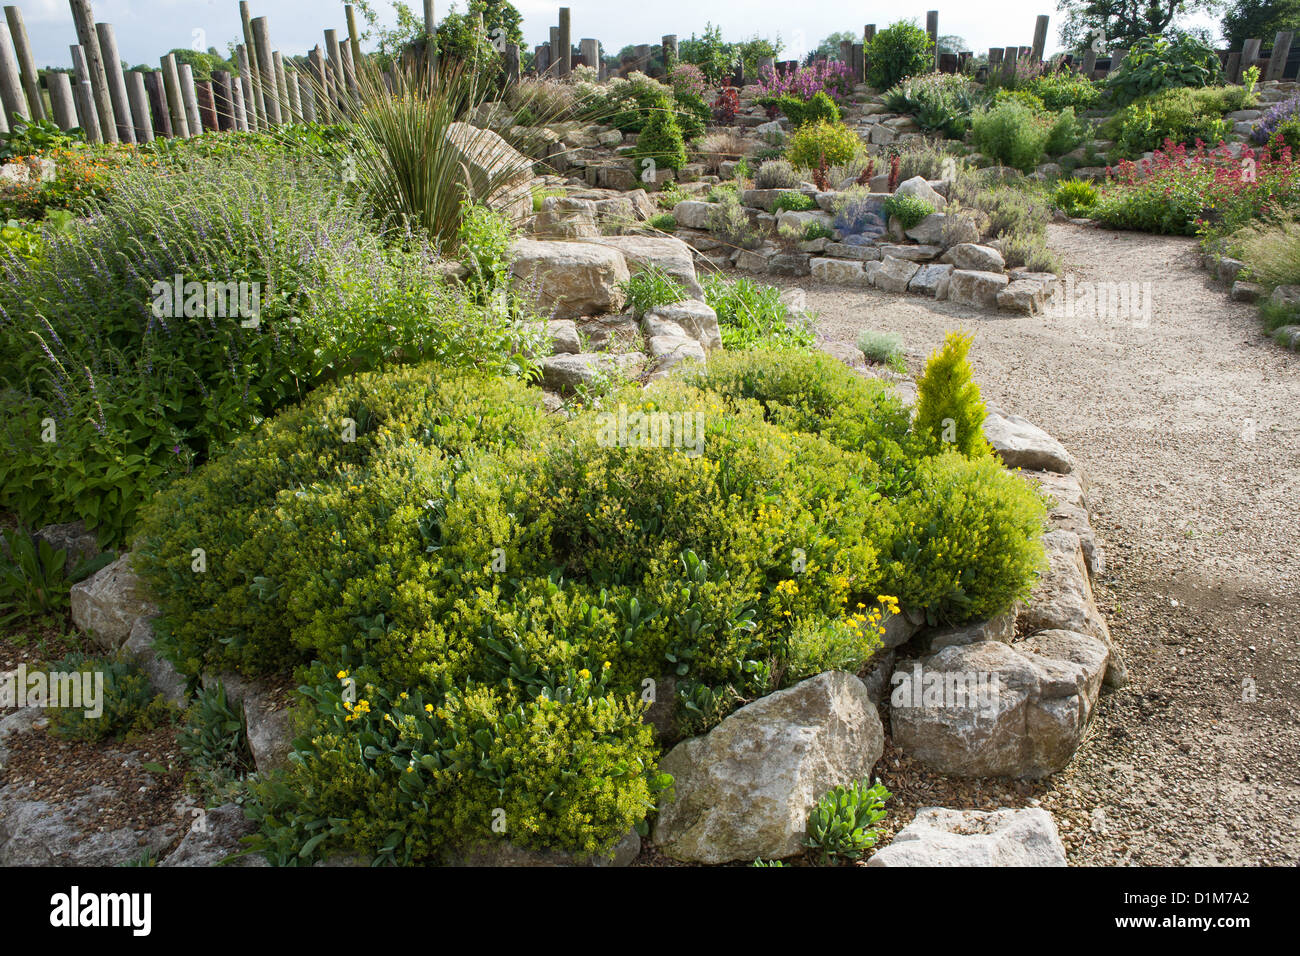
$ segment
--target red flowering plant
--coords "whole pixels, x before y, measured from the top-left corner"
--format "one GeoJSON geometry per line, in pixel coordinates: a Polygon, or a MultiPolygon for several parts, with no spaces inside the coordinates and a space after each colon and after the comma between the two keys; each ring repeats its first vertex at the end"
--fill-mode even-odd
{"type": "Polygon", "coordinates": [[[1091,213],[1094,219],[1111,226],[1160,233],[1211,236],[1226,235],[1253,221],[1280,219],[1300,209],[1300,169],[1290,148],[1277,136],[1266,147],[1235,152],[1224,143],[1212,148],[1198,140],[1192,148],[1166,140],[1163,149],[1138,162],[1124,161],[1108,171],[1101,198],[1091,213]]]}
{"type": "Polygon", "coordinates": [[[739,93],[734,87],[724,87],[720,91],[713,105],[713,115],[716,122],[721,125],[730,125],[734,122],[739,106],[739,93]]]}

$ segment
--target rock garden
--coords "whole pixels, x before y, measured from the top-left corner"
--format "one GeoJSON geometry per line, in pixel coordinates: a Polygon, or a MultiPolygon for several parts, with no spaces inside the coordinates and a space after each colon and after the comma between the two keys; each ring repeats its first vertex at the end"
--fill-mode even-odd
{"type": "MultiPolygon", "coordinates": [[[[1047,55],[1041,40],[1004,59],[940,50],[935,33],[903,20],[803,62],[779,63],[776,43],[723,43],[716,31],[617,59],[571,43],[565,8],[560,48],[526,52],[505,4],[443,19],[433,73],[426,33],[299,58],[292,87],[244,59],[225,73],[232,126],[126,143],[11,114],[0,178],[5,281],[0,299],[0,866],[670,866],[674,865],[1067,866],[1078,849],[1040,804],[928,803],[898,821],[894,793],[920,779],[1035,789],[1061,779],[1095,730],[1100,709],[1134,691],[1130,659],[1099,596],[1116,542],[1096,519],[1096,490],[1076,448],[1040,427],[1033,403],[994,403],[981,392],[984,323],[1034,323],[1086,306],[1052,237],[1057,227],[1191,236],[1223,302],[1257,303],[1264,329],[1284,347],[1300,348],[1299,187],[1300,98],[1284,71],[1174,31],[1128,38],[1122,56],[1047,55]],[[900,295],[944,320],[942,340],[919,355],[883,316],[900,295]],[[853,345],[829,339],[817,301],[855,296],[853,345]]],[[[1138,292],[1117,272],[1124,320],[1141,321],[1138,292]]]]}

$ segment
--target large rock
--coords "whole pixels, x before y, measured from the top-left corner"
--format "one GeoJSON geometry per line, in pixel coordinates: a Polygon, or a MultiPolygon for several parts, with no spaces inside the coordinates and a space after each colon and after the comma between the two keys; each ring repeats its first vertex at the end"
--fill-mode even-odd
{"type": "Polygon", "coordinates": [[[946,299],[954,267],[949,264],[931,264],[920,267],[908,284],[909,291],[917,294],[928,295],[938,299],[946,299]]]}
{"type": "Polygon", "coordinates": [[[1078,535],[1089,574],[1094,580],[1105,573],[1105,552],[1091,524],[1089,504],[1077,471],[1066,475],[1048,471],[1021,471],[1022,478],[1034,481],[1048,498],[1048,519],[1053,529],[1069,531],[1078,535]]]}
{"type": "Polygon", "coordinates": [[[170,662],[158,654],[154,645],[154,631],[151,617],[140,617],[135,622],[123,647],[124,653],[133,659],[155,689],[176,705],[184,705],[188,698],[186,691],[187,681],[170,662]]]}
{"type": "Polygon", "coordinates": [[[90,636],[99,647],[107,651],[116,651],[126,641],[135,622],[139,617],[156,615],[158,609],[150,602],[145,584],[132,570],[129,552],[85,580],[72,586],[70,596],[72,618],[77,627],[90,636]]]}
{"type": "Polygon", "coordinates": [[[862,261],[854,259],[820,258],[813,258],[810,263],[810,274],[815,280],[837,285],[866,285],[866,278],[862,261]]]}
{"type": "Polygon", "coordinates": [[[1066,530],[1053,530],[1043,535],[1043,545],[1047,558],[1048,568],[1041,576],[1020,616],[1020,624],[1029,631],[1046,630],[1067,630],[1089,635],[1103,642],[1111,653],[1106,676],[1107,687],[1120,687],[1127,683],[1127,672],[1121,656],[1113,643],[1106,620],[1096,605],[1079,535],[1066,530]]]}
{"type": "Polygon", "coordinates": [[[710,214],[717,206],[708,202],[696,200],[684,200],[673,207],[672,214],[680,227],[704,230],[708,230],[710,214]]]}
{"type": "Polygon", "coordinates": [[[513,148],[497,133],[459,122],[448,124],[444,144],[455,154],[456,165],[468,173],[471,197],[497,209],[510,219],[521,220],[532,213],[531,185],[533,178],[533,161],[513,148]]]}
{"type": "Polygon", "coordinates": [[[678,281],[692,298],[702,298],[703,292],[696,273],[692,251],[686,243],[673,237],[628,235],[624,236],[604,236],[593,242],[616,249],[624,256],[629,272],[633,274],[655,267],[678,281]]]}
{"type": "Polygon", "coordinates": [[[597,223],[597,212],[596,203],[590,200],[564,197],[548,197],[543,201],[542,208],[534,220],[532,230],[534,235],[542,239],[583,239],[600,237],[600,229],[597,223]]]}
{"type": "Polygon", "coordinates": [[[957,776],[1040,778],[1064,768],[1078,747],[1094,706],[1108,658],[1106,644],[1086,635],[1055,631],[1047,640],[1024,651],[993,640],[946,648],[930,657],[899,669],[891,680],[891,733],[894,744],[935,771],[957,776]]]}
{"type": "Polygon", "coordinates": [[[264,775],[285,765],[292,750],[292,727],[289,710],[284,704],[283,696],[264,681],[252,680],[230,673],[225,673],[215,676],[204,676],[203,686],[210,686],[218,680],[225,686],[228,705],[242,704],[247,738],[257,771],[264,775]]]}
{"type": "Polygon", "coordinates": [[[653,839],[669,856],[686,861],[706,863],[789,857],[801,852],[809,810],[828,789],[867,777],[883,752],[883,729],[864,685],[857,677],[841,672],[827,672],[742,707],[706,735],[681,742],[660,761],[660,769],[674,777],[674,795],[661,807],[653,839]]]}
{"type": "Polygon", "coordinates": [[[36,539],[45,541],[56,551],[65,550],[65,572],[70,573],[80,564],[98,556],[100,552],[96,535],[86,529],[84,521],[50,525],[39,529],[34,535],[36,539]]]}
{"type": "Polygon", "coordinates": [[[905,235],[914,241],[921,243],[938,245],[942,244],[947,216],[942,213],[932,213],[910,229],[905,230],[905,235]]]}
{"type": "MultiPolygon", "coordinates": [[[[246,849],[241,839],[257,831],[257,825],[246,819],[242,807],[232,802],[192,815],[190,828],[177,847],[158,863],[158,867],[213,867],[246,849]]],[[[261,854],[247,854],[231,861],[227,866],[246,867],[263,867],[269,865],[261,854]]]]}
{"type": "Polygon", "coordinates": [[[999,294],[1008,284],[1008,278],[1001,273],[978,271],[971,271],[958,268],[951,274],[948,290],[948,300],[957,304],[981,308],[996,309],[999,294]]]}
{"type": "Polygon", "coordinates": [[[102,829],[100,812],[103,807],[119,803],[121,798],[117,791],[96,784],[84,793],[60,803],[23,799],[18,785],[12,784],[0,790],[0,867],[25,867],[32,866],[113,867],[136,860],[146,853],[155,856],[176,838],[176,826],[168,825],[146,828],[102,829]]]}
{"type": "Polygon", "coordinates": [[[655,365],[651,376],[657,378],[669,372],[685,361],[703,362],[706,357],[703,347],[693,338],[675,335],[659,335],[648,338],[648,351],[655,365]]]}
{"type": "Polygon", "coordinates": [[[1021,417],[1004,412],[995,407],[990,407],[983,425],[984,434],[994,450],[1008,467],[1052,471],[1067,475],[1075,469],[1073,459],[1061,444],[1041,429],[1021,417]]]}
{"type": "Polygon", "coordinates": [[[703,301],[695,300],[687,300],[680,302],[658,306],[647,313],[645,318],[677,324],[706,350],[719,349],[722,345],[718,320],[716,312],[703,301]]]}
{"type": "Polygon", "coordinates": [[[624,353],[584,353],[555,355],[542,360],[543,383],[548,387],[559,392],[571,392],[581,387],[594,385],[604,377],[624,377],[637,373],[647,360],[645,354],[637,352],[624,353]]]}
{"type": "Polygon", "coordinates": [[[867,865],[880,867],[1067,866],[1065,851],[1054,822],[1046,810],[1037,808],[988,811],[923,808],[918,811],[913,821],[868,860],[867,865]]]}
{"type": "Polygon", "coordinates": [[[1007,286],[997,293],[996,300],[999,310],[1022,315],[1037,315],[1043,313],[1047,299],[1047,293],[1042,283],[1031,280],[1011,281],[1007,286]]]}
{"type": "Polygon", "coordinates": [[[947,205],[947,199],[934,189],[924,177],[917,176],[900,183],[895,192],[895,196],[915,196],[929,203],[935,211],[943,210],[947,205]]]}
{"type": "Polygon", "coordinates": [[[882,260],[880,269],[873,274],[872,281],[876,287],[885,291],[899,293],[907,291],[909,284],[920,268],[917,263],[889,255],[882,260]]]}
{"type": "Polygon", "coordinates": [[[618,249],[590,242],[545,241],[519,238],[510,247],[515,289],[527,295],[536,295],[539,308],[551,318],[562,319],[619,311],[626,299],[622,286],[630,277],[627,261],[618,249]]]}
{"type": "Polygon", "coordinates": [[[950,247],[941,258],[943,262],[952,263],[957,269],[980,272],[1001,273],[1005,271],[1005,263],[1002,254],[992,247],[971,243],[959,243],[950,247]]]}

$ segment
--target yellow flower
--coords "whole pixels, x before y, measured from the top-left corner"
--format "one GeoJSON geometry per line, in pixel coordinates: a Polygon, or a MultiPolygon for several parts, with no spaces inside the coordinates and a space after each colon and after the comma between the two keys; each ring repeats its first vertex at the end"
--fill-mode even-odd
{"type": "Polygon", "coordinates": [[[342,680],[348,677],[348,671],[344,670],[340,670],[336,675],[337,679],[342,680]]]}
{"type": "Polygon", "coordinates": [[[430,704],[425,704],[425,711],[431,714],[434,712],[434,705],[430,704]]]}
{"type": "Polygon", "coordinates": [[[583,667],[578,673],[581,679],[590,679],[591,675],[590,671],[583,667]]]}

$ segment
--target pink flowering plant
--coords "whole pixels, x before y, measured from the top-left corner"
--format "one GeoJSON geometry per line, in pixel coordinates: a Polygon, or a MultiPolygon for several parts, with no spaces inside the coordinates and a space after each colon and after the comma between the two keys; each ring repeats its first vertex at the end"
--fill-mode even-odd
{"type": "Polygon", "coordinates": [[[1124,161],[1108,171],[1102,196],[1091,215],[1105,225],[1169,234],[1222,236],[1254,221],[1276,221],[1300,210],[1300,170],[1289,147],[1277,136],[1269,145],[1259,149],[1246,148],[1238,156],[1224,144],[1212,148],[1198,140],[1193,148],[1166,140],[1163,150],[1156,151],[1151,159],[1138,162],[1124,161]]]}
{"type": "Polygon", "coordinates": [[[762,69],[759,77],[762,90],[760,101],[769,98],[775,99],[785,95],[795,96],[805,101],[811,100],[818,92],[824,91],[838,103],[843,102],[852,92],[855,83],[850,65],[833,61],[821,61],[783,75],[769,68],[762,69]]]}

